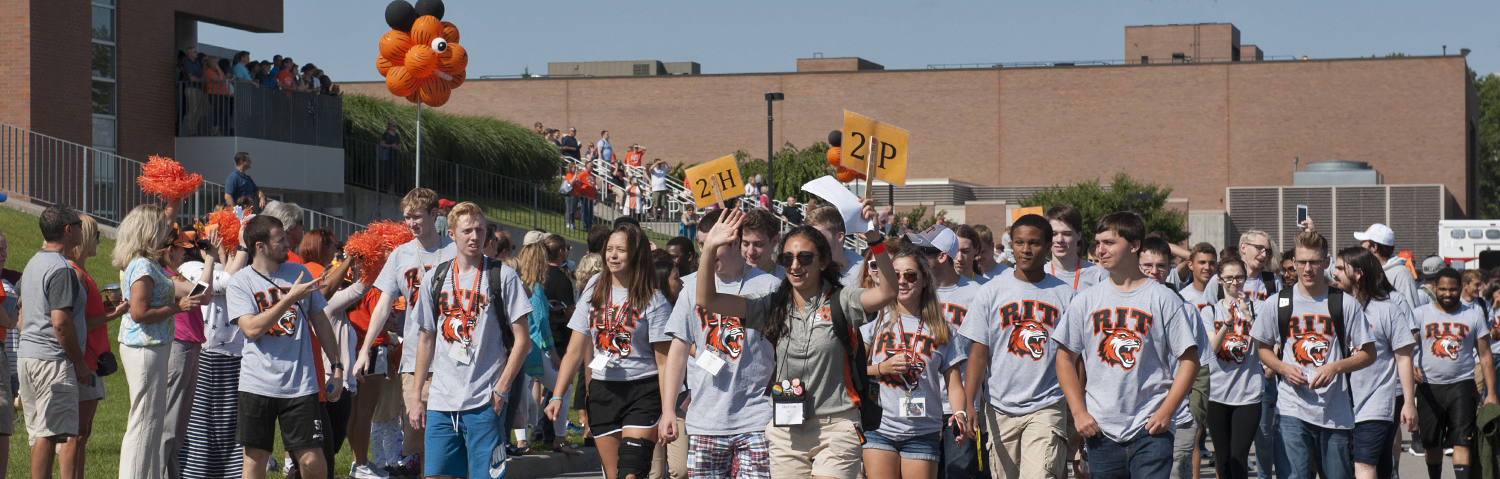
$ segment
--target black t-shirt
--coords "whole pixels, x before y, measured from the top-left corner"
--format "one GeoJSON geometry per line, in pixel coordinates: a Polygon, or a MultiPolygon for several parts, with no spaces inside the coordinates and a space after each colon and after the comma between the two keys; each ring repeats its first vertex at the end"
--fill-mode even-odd
{"type": "Polygon", "coordinates": [[[577,157],[579,153],[579,143],[573,136],[563,136],[560,143],[562,153],[570,156],[577,157]]]}
{"type": "Polygon", "coordinates": [[[398,134],[392,133],[386,133],[382,135],[381,140],[384,143],[390,145],[394,145],[401,142],[398,134]]]}
{"type": "MultiPolygon", "coordinates": [[[[544,293],[550,301],[556,301],[568,305],[573,305],[575,300],[573,284],[561,267],[549,265],[546,278],[543,284],[544,293]]],[[[566,350],[572,333],[567,327],[567,323],[570,317],[563,312],[554,311],[549,313],[549,322],[553,330],[555,342],[562,350],[566,350]]]]}
{"type": "Polygon", "coordinates": [[[784,207],[782,214],[790,224],[794,225],[801,225],[803,218],[803,214],[801,210],[801,205],[795,206],[784,207]]]}

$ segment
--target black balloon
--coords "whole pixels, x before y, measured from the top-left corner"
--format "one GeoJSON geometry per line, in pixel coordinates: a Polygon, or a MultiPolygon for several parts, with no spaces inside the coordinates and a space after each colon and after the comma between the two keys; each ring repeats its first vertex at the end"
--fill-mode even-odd
{"type": "Polygon", "coordinates": [[[445,9],[442,0],[417,0],[415,10],[418,16],[432,16],[440,20],[444,17],[445,9]]]}
{"type": "Polygon", "coordinates": [[[394,0],[386,7],[385,18],[387,23],[393,30],[404,31],[409,31],[416,20],[418,16],[411,4],[404,0],[394,0]]]}
{"type": "Polygon", "coordinates": [[[828,138],[828,142],[830,146],[835,147],[840,147],[841,145],[842,134],[841,130],[834,130],[829,133],[828,138]]]}

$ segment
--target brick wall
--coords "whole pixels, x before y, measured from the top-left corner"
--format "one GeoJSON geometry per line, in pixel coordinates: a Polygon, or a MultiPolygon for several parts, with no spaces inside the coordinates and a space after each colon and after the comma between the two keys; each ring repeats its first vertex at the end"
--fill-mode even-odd
{"type": "Polygon", "coordinates": [[[1149,57],[1151,63],[1170,63],[1174,53],[1181,53],[1189,58],[1206,61],[1229,61],[1239,47],[1239,31],[1231,24],[1218,24],[1169,25],[1155,26],[1133,26],[1125,28],[1125,60],[1137,63],[1142,55],[1149,57]]]}
{"type": "MultiPolygon", "coordinates": [[[[1307,162],[1340,159],[1369,162],[1391,184],[1445,183],[1459,205],[1467,205],[1465,130],[1468,88],[1464,59],[1454,56],[1310,61],[1134,66],[709,75],[631,78],[472,80],[457,90],[442,112],[496,117],[528,126],[538,120],[551,127],[577,126],[583,143],[594,142],[600,129],[609,129],[617,151],[635,142],[651,148],[646,156],[676,162],[703,162],[741,149],[762,158],[765,146],[764,91],[784,91],[787,100],[775,103],[774,143],[809,146],[840,126],[845,107],[911,130],[910,178],[949,178],[979,185],[1047,186],[1124,173],[1168,186],[1199,209],[1223,209],[1226,186],[1291,185],[1293,156],[1307,162]]],[[[394,100],[382,83],[354,83],[344,89],[394,100]]]]}

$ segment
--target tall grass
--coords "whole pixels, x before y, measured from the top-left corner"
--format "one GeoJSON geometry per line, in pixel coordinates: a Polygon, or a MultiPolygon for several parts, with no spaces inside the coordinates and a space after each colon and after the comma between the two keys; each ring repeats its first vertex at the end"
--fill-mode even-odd
{"type": "MultiPolygon", "coordinates": [[[[552,144],[525,127],[493,118],[452,115],[424,108],[422,112],[422,152],[424,157],[444,160],[527,181],[543,181],[555,176],[561,167],[560,153],[552,144]]],[[[415,152],[417,110],[415,105],[395,102],[368,96],[352,94],[343,97],[345,136],[377,143],[385,131],[388,120],[397,120],[400,135],[408,152],[415,152]]]]}

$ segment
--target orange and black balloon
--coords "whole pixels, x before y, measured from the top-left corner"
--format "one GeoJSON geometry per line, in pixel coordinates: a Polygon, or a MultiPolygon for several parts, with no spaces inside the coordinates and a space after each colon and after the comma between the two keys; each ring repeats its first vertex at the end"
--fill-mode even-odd
{"type": "Polygon", "coordinates": [[[842,153],[841,148],[842,130],[834,130],[828,134],[828,142],[831,146],[827,153],[827,158],[830,164],[836,168],[835,177],[838,181],[845,183],[865,178],[865,175],[861,172],[841,166],[841,159],[842,153]]]}
{"type": "Polygon", "coordinates": [[[443,22],[444,8],[442,0],[419,0],[414,7],[405,0],[395,0],[386,7],[386,22],[392,29],[379,39],[379,56],[376,63],[378,71],[384,76],[389,91],[414,103],[419,102],[436,107],[446,103],[452,90],[462,85],[465,79],[468,56],[464,48],[459,45],[459,30],[451,22],[443,22]]]}

